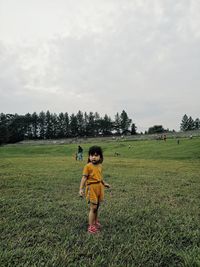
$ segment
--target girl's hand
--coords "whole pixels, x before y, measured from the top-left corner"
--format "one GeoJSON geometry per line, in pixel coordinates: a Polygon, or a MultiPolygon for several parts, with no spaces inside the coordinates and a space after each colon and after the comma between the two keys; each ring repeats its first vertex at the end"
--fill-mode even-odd
{"type": "Polygon", "coordinates": [[[104,185],[106,188],[110,188],[111,187],[108,183],[104,183],[104,185]]]}
{"type": "Polygon", "coordinates": [[[85,190],[81,189],[79,191],[79,196],[82,197],[84,196],[84,191],[85,190]]]}

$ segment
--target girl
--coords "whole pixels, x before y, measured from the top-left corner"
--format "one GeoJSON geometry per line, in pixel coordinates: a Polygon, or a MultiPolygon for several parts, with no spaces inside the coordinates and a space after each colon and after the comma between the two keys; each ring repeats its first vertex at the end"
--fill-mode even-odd
{"type": "Polygon", "coordinates": [[[101,226],[99,222],[98,221],[98,209],[101,201],[103,201],[104,197],[104,187],[110,188],[110,185],[106,183],[103,180],[102,173],[102,169],[103,155],[101,147],[97,146],[93,146],[89,148],[88,157],[88,162],[84,167],[81,181],[80,186],[79,195],[82,197],[84,194],[84,188],[86,184],[86,190],[85,194],[89,204],[90,204],[89,215],[89,221],[88,232],[92,234],[93,234],[97,233],[101,226]]]}

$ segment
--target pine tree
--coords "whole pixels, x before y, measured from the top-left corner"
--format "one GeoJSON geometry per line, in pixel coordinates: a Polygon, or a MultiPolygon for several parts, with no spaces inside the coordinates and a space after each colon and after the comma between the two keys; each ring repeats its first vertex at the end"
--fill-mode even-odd
{"type": "Polygon", "coordinates": [[[34,112],[31,117],[32,117],[32,133],[33,139],[37,139],[38,137],[38,128],[39,124],[38,126],[39,120],[39,118],[36,112],[34,112]]]}
{"type": "Polygon", "coordinates": [[[196,118],[194,122],[194,129],[196,130],[200,129],[200,122],[199,118],[196,118]]]}
{"type": "Polygon", "coordinates": [[[112,134],[113,126],[113,124],[111,119],[106,113],[104,117],[104,118],[100,120],[100,126],[101,132],[103,135],[104,136],[108,136],[112,134]]]}
{"type": "Polygon", "coordinates": [[[61,113],[63,112],[59,113],[57,120],[58,129],[57,132],[57,137],[60,138],[64,138],[65,136],[65,117],[63,113],[61,113]]]}
{"type": "Polygon", "coordinates": [[[64,123],[65,121],[64,130],[64,137],[66,137],[66,138],[70,136],[70,125],[69,116],[67,112],[64,114],[64,123]]]}
{"type": "Polygon", "coordinates": [[[73,112],[70,117],[70,133],[71,137],[77,137],[78,135],[78,127],[77,118],[75,114],[73,112]]]}
{"type": "Polygon", "coordinates": [[[9,114],[9,122],[8,126],[9,136],[9,142],[12,143],[18,142],[24,140],[25,134],[25,129],[24,125],[26,124],[24,120],[24,116],[16,114],[12,115],[13,114],[9,114]]]}
{"type": "Polygon", "coordinates": [[[117,135],[120,135],[122,133],[120,132],[121,126],[121,121],[118,111],[116,115],[115,114],[114,127],[115,132],[116,130],[117,135]]]}
{"type": "Polygon", "coordinates": [[[84,136],[84,122],[83,113],[79,110],[76,116],[77,118],[77,124],[78,136],[84,136]]]}
{"type": "Polygon", "coordinates": [[[180,127],[181,131],[186,131],[188,127],[188,116],[185,114],[182,119],[180,127]]]}
{"type": "Polygon", "coordinates": [[[136,135],[137,134],[136,130],[137,132],[137,128],[135,124],[133,123],[132,122],[131,129],[131,135],[136,135]]]}
{"type": "Polygon", "coordinates": [[[51,115],[52,129],[52,134],[51,138],[57,138],[58,136],[59,130],[59,126],[58,117],[56,113],[52,114],[51,115]]]}
{"type": "Polygon", "coordinates": [[[194,127],[194,121],[191,116],[190,116],[188,120],[188,125],[187,130],[194,130],[195,125],[194,127]]]}
{"type": "Polygon", "coordinates": [[[9,139],[8,126],[8,120],[6,115],[2,113],[0,115],[0,145],[3,144],[7,143],[9,139]]]}
{"type": "Polygon", "coordinates": [[[25,114],[24,118],[25,126],[24,124],[25,128],[25,134],[26,138],[30,139],[29,140],[33,138],[33,134],[32,127],[33,129],[32,124],[32,115],[30,113],[26,113],[28,114],[25,114]]]}
{"type": "Polygon", "coordinates": [[[129,128],[131,124],[132,120],[130,119],[129,118],[126,112],[123,110],[120,116],[121,122],[121,129],[122,133],[127,132],[125,131],[129,130],[129,128]]]}
{"type": "Polygon", "coordinates": [[[53,135],[53,130],[52,117],[49,111],[48,112],[47,110],[45,119],[46,127],[45,138],[47,139],[51,139],[53,135]]]}
{"type": "Polygon", "coordinates": [[[98,136],[100,131],[100,116],[98,112],[95,112],[94,117],[94,128],[95,136],[98,136]]]}
{"type": "Polygon", "coordinates": [[[85,136],[89,136],[89,131],[88,126],[89,120],[87,112],[85,112],[84,115],[84,134],[85,136]]]}
{"type": "Polygon", "coordinates": [[[46,117],[45,112],[42,111],[39,113],[38,124],[39,138],[41,139],[45,139],[46,131],[46,117]]]}
{"type": "Polygon", "coordinates": [[[92,136],[91,137],[95,135],[95,117],[93,113],[94,112],[89,112],[88,118],[88,122],[87,127],[88,136],[92,136]]]}

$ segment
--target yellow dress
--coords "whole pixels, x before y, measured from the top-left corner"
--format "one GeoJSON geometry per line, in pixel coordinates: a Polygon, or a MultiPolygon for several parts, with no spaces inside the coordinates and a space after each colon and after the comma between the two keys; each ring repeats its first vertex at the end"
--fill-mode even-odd
{"type": "Polygon", "coordinates": [[[83,176],[87,177],[86,184],[86,199],[87,199],[89,203],[98,204],[99,204],[99,202],[103,201],[104,197],[104,187],[102,173],[102,165],[100,164],[94,164],[90,162],[91,163],[86,164],[83,170],[83,176]]]}

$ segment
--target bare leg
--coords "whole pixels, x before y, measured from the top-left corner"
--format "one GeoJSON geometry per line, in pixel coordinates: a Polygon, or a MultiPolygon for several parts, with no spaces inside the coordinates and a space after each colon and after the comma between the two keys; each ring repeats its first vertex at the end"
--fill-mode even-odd
{"type": "Polygon", "coordinates": [[[97,215],[98,205],[97,205],[90,203],[89,218],[89,225],[94,225],[96,221],[97,215]]]}
{"type": "Polygon", "coordinates": [[[98,215],[99,203],[97,205],[97,209],[95,215],[95,224],[98,220],[98,215]]]}

